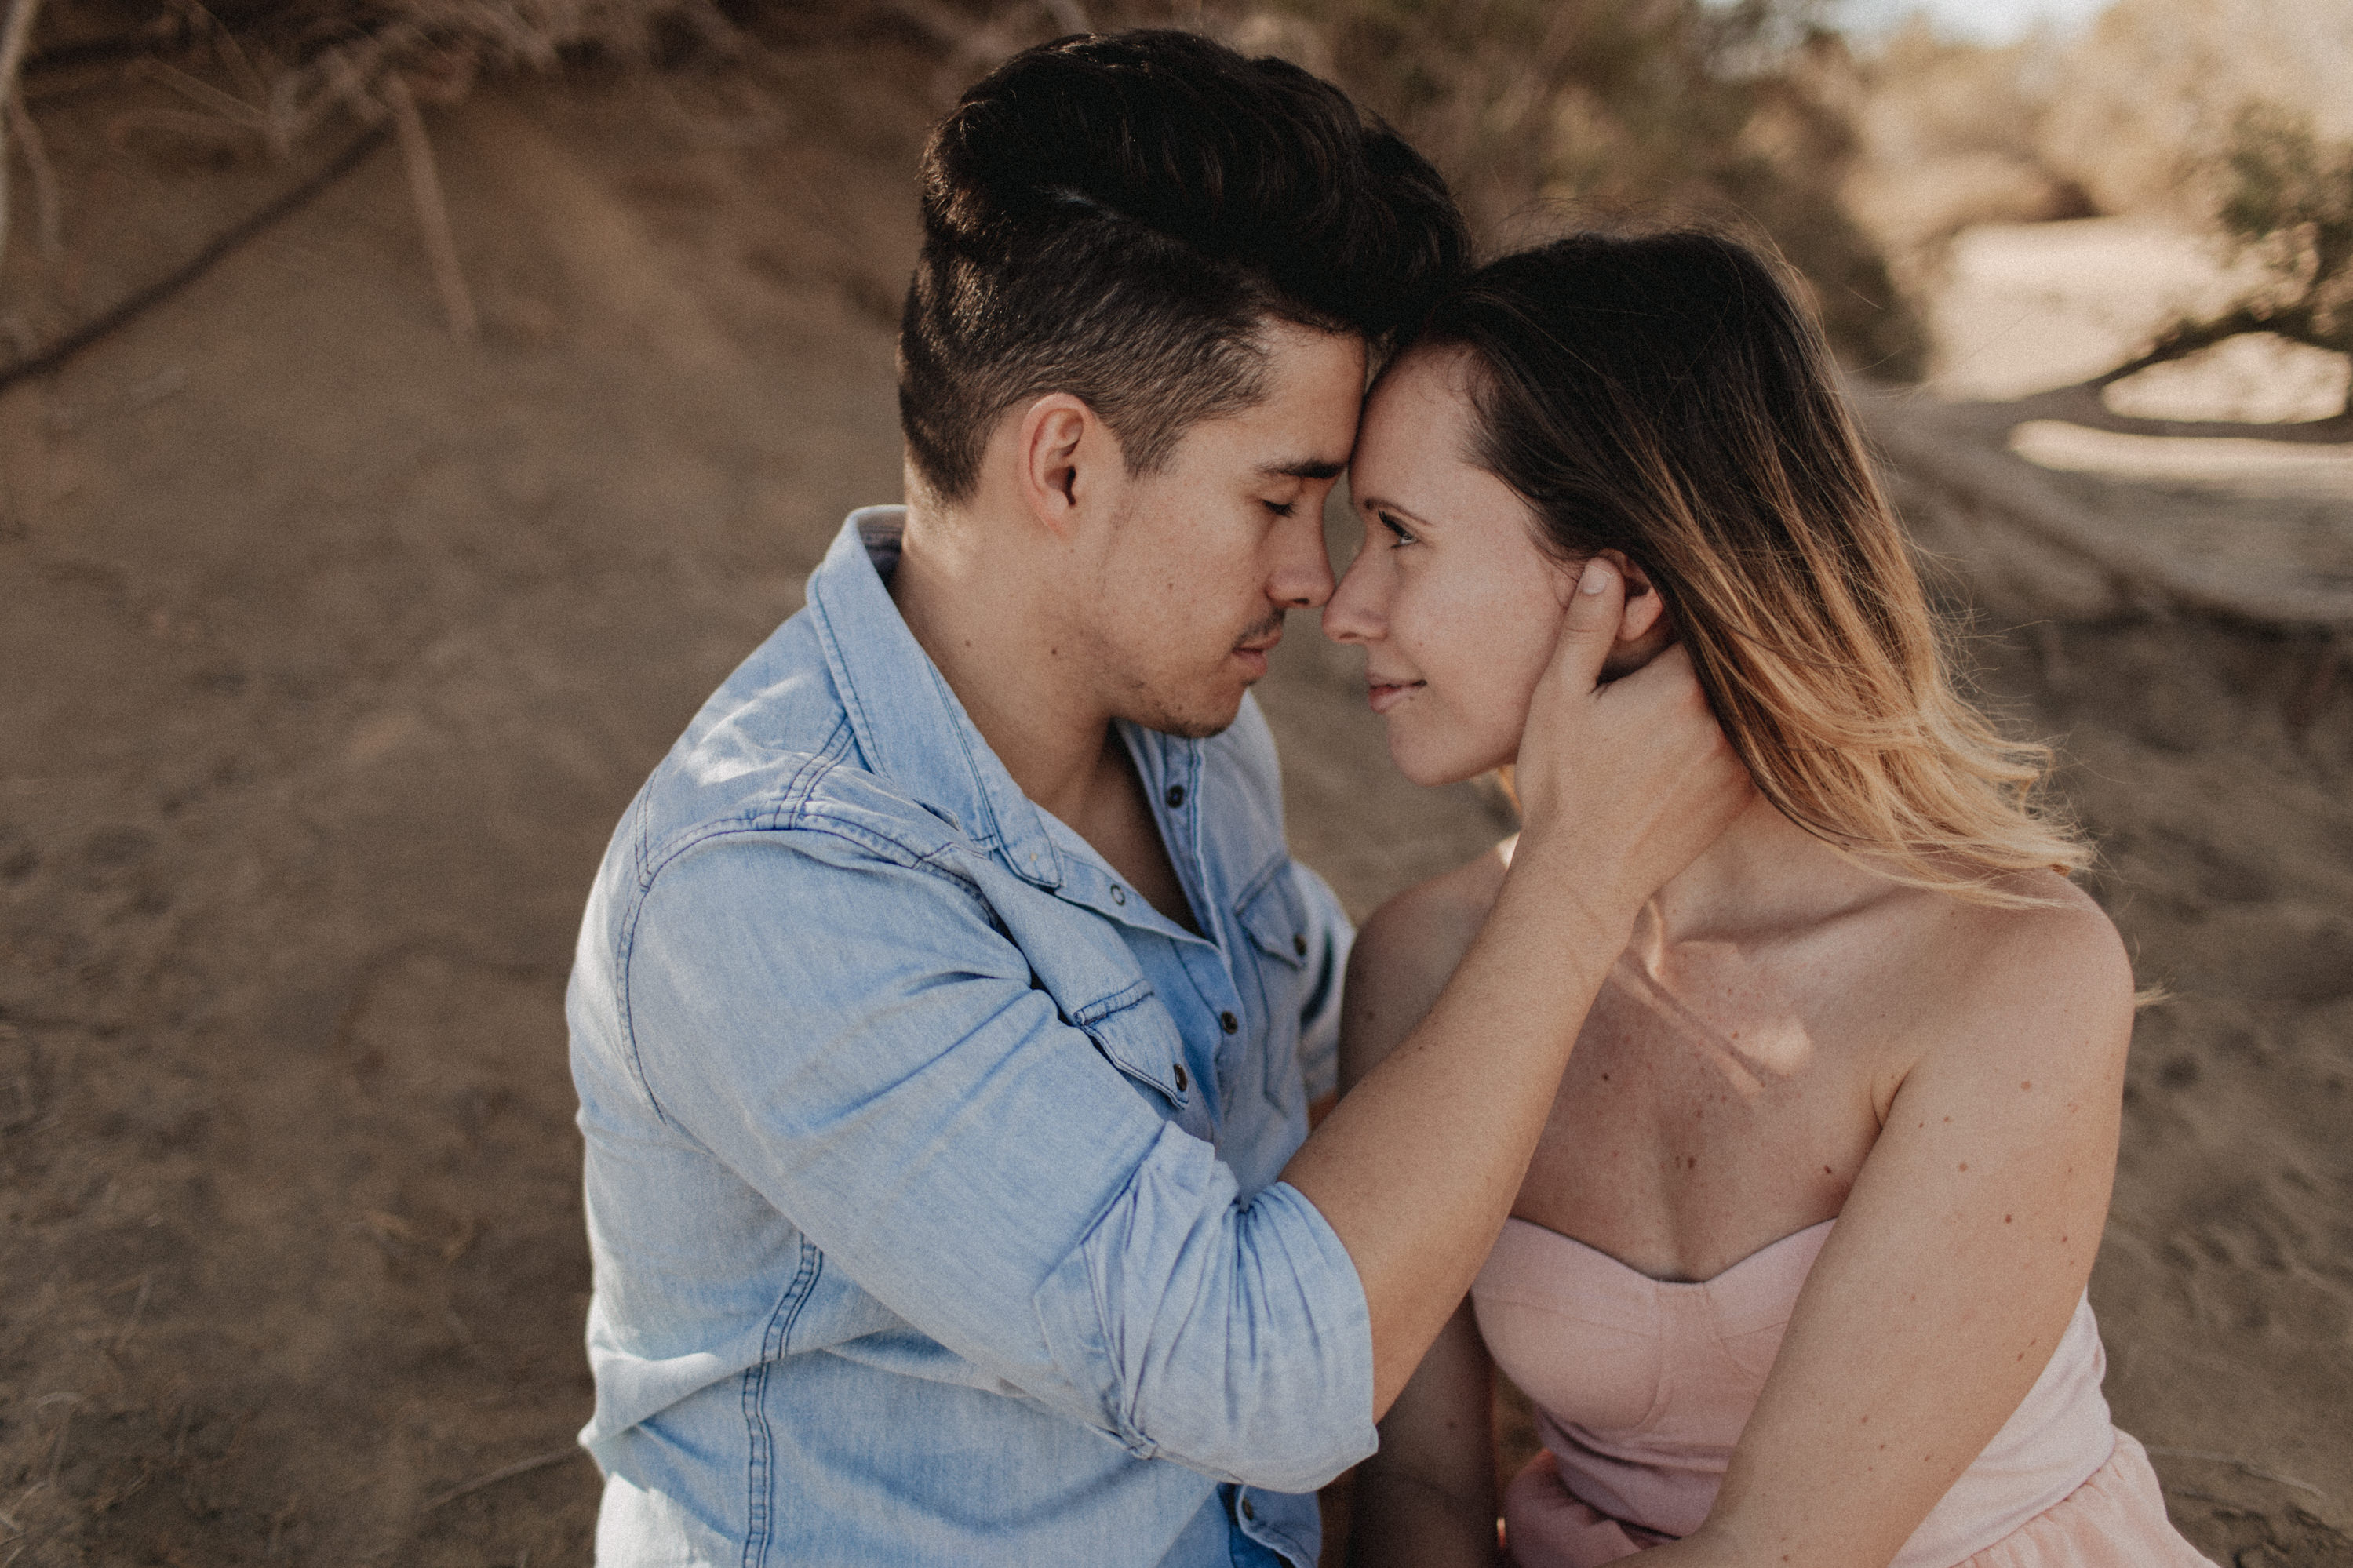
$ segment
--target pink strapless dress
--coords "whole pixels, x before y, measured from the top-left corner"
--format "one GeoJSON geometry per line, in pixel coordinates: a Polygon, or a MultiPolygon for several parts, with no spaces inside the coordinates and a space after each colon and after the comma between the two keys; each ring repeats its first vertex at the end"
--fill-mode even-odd
{"type": "MultiPolygon", "coordinates": [[[[1471,1292],[1481,1331],[1497,1363],[1535,1403],[1544,1450],[1508,1486],[1504,1503],[1509,1556],[1521,1568],[1591,1568],[1691,1532],[1702,1523],[1776,1355],[1799,1291],[1835,1221],[1827,1221],[1773,1244],[1704,1283],[1658,1282],[1588,1246],[1525,1221],[1510,1219],[1471,1292]]],[[[2105,1359],[2087,1301],[2081,1303],[2048,1365],[2018,1409],[1892,1561],[1899,1568],[2212,1568],[2168,1523],[2158,1483],[2139,1444],[2113,1427],[2101,1388],[2105,1359]]]]}

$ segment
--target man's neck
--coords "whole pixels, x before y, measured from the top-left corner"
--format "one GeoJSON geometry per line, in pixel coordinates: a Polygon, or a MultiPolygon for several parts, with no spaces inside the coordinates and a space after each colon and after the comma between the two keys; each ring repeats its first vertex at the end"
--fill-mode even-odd
{"type": "Polygon", "coordinates": [[[978,519],[934,515],[911,505],[900,560],[889,590],[908,627],[955,692],[976,729],[1026,796],[1068,824],[1088,819],[1092,802],[1106,787],[1120,788],[1109,735],[1110,715],[1088,687],[1078,648],[1064,646],[1050,633],[1052,605],[1037,602],[1042,574],[991,548],[978,519]]]}
{"type": "Polygon", "coordinates": [[[1054,636],[1056,595],[1070,578],[1051,563],[1019,559],[1011,551],[990,548],[990,537],[974,518],[938,519],[911,507],[891,592],[904,622],[954,690],[977,731],[1026,796],[1083,837],[1120,876],[1169,919],[1192,930],[1195,919],[1133,764],[1089,679],[1083,649],[1054,636]]]}

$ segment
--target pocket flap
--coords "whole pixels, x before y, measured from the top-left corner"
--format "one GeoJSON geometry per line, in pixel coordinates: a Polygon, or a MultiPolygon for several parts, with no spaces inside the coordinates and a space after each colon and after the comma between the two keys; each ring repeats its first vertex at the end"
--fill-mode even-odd
{"type": "Polygon", "coordinates": [[[1185,1066],[1182,1038],[1148,982],[1140,981],[1082,1008],[1071,1016],[1071,1023],[1087,1034],[1103,1055],[1124,1075],[1153,1089],[1176,1107],[1191,1103],[1190,1079],[1185,1066]]]}
{"type": "Polygon", "coordinates": [[[1268,955],[1295,969],[1304,963],[1309,952],[1307,908],[1291,875],[1287,859],[1278,858],[1242,895],[1236,905],[1236,917],[1254,943],[1268,955]]]}

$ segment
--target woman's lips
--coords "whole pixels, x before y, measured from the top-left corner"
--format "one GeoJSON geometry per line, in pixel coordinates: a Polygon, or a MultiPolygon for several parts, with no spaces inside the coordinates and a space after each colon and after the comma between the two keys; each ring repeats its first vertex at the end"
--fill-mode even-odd
{"type": "Polygon", "coordinates": [[[1383,683],[1376,681],[1369,686],[1369,700],[1372,710],[1377,713],[1384,714],[1411,693],[1420,689],[1424,683],[1418,681],[1408,683],[1383,683]]]}

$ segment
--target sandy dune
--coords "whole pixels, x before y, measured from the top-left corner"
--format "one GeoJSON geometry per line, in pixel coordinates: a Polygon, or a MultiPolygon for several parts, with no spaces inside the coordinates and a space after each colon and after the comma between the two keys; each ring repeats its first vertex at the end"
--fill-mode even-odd
{"type": "MultiPolygon", "coordinates": [[[[559,1004],[579,901],[610,824],[701,697],[785,613],[846,507],[896,492],[889,320],[913,242],[910,176],[928,64],[811,58],[699,80],[596,81],[482,94],[434,120],[462,256],[489,329],[471,347],[443,331],[396,163],[381,156],[205,281],[51,379],[0,395],[0,1563],[549,1563],[585,1560],[595,1475],[565,1449],[588,1398],[576,1342],[586,1279],[559,1004]]],[[[2224,1563],[2353,1563],[2353,1151],[2352,703],[2323,680],[2314,642],[2137,605],[1989,520],[1923,501],[1954,590],[1981,612],[1987,682],[2027,729],[2063,738],[2069,793],[2108,849],[2094,885],[2172,1002],[2147,1014],[2137,1047],[2116,1208],[2094,1280],[2119,1419],[2154,1446],[2184,1528],[2224,1563]]],[[[1294,841],[1356,910],[1482,847],[1503,821],[1481,790],[1416,791],[1389,772],[1346,657],[1297,621],[1261,696],[1283,742],[1294,841]]],[[[103,137],[128,89],[45,102],[86,268],[51,279],[19,248],[0,282],[23,328],[43,336],[189,251],[287,178],[266,166],[193,171],[158,149],[124,158],[103,137]]],[[[2050,479],[2090,505],[2307,509],[2312,537],[2340,537],[2339,495],[2217,500],[2212,477],[2127,486],[2083,468],[2050,479]]]]}

